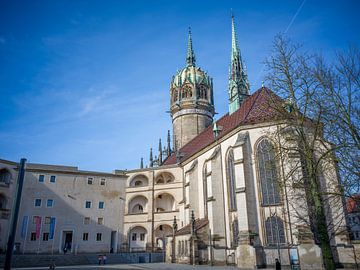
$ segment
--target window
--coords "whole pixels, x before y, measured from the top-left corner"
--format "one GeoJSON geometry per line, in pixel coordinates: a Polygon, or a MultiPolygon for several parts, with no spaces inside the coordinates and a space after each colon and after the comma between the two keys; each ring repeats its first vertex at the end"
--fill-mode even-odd
{"type": "Polygon", "coordinates": [[[45,241],[48,241],[49,239],[49,233],[43,233],[43,239],[41,240],[45,241]]]}
{"type": "Polygon", "coordinates": [[[51,183],[55,183],[56,181],[56,176],[55,175],[51,175],[50,177],[50,181],[51,183]]]}
{"type": "Polygon", "coordinates": [[[48,199],[47,202],[47,207],[51,208],[52,206],[53,208],[54,200],[52,199],[48,199]]]}
{"type": "Polygon", "coordinates": [[[10,184],[11,176],[10,172],[6,169],[1,169],[0,172],[0,182],[7,184],[10,184]]]}
{"type": "Polygon", "coordinates": [[[51,217],[45,217],[44,223],[46,224],[50,224],[51,222],[51,217]]]}
{"type": "Polygon", "coordinates": [[[235,174],[234,161],[234,157],[233,150],[230,150],[228,154],[227,161],[227,167],[228,187],[229,201],[230,209],[231,211],[235,211],[237,209],[236,202],[236,185],[235,174]]]}
{"type": "Polygon", "coordinates": [[[41,199],[37,198],[37,200],[36,198],[34,204],[35,206],[36,207],[41,207],[41,199]]]}
{"type": "Polygon", "coordinates": [[[143,184],[143,182],[139,180],[134,182],[136,183],[133,185],[138,186],[142,186],[143,184]]]}
{"type": "Polygon", "coordinates": [[[97,223],[99,225],[103,225],[103,218],[98,218],[97,223]]]}
{"type": "Polygon", "coordinates": [[[91,208],[91,201],[86,201],[85,206],[85,208],[91,208]]]}
{"type": "Polygon", "coordinates": [[[100,185],[105,186],[106,182],[106,180],[107,179],[103,178],[101,179],[100,180],[100,185]]]}
{"type": "Polygon", "coordinates": [[[134,233],[132,235],[132,241],[136,241],[137,237],[137,235],[138,234],[134,233]]]}
{"type": "Polygon", "coordinates": [[[140,241],[144,241],[145,239],[145,233],[140,233],[140,241]]]}
{"type": "Polygon", "coordinates": [[[85,217],[84,220],[84,224],[86,225],[90,224],[90,217],[85,217]]]}
{"type": "Polygon", "coordinates": [[[36,232],[32,232],[31,234],[30,241],[36,241],[36,232]]]}
{"type": "Polygon", "coordinates": [[[277,216],[271,216],[266,220],[265,225],[267,243],[269,245],[285,244],[285,238],[284,225],[282,219],[277,216]]]}
{"type": "Polygon", "coordinates": [[[88,185],[92,185],[93,183],[93,178],[89,177],[87,181],[88,185]]]}
{"type": "Polygon", "coordinates": [[[37,216],[33,216],[32,221],[33,224],[36,224],[37,220],[41,217],[37,216]]]}
{"type": "Polygon", "coordinates": [[[83,233],[83,241],[88,241],[89,233],[83,233]]]}
{"type": "Polygon", "coordinates": [[[97,233],[96,237],[96,241],[102,241],[102,233],[97,233]]]}
{"type": "Polygon", "coordinates": [[[7,200],[5,196],[2,194],[0,194],[0,209],[6,209],[7,200]]]}
{"type": "Polygon", "coordinates": [[[271,205],[280,203],[280,196],[278,182],[276,163],[275,151],[273,146],[267,139],[263,139],[259,144],[257,150],[257,159],[259,171],[260,185],[261,185],[262,203],[264,205],[271,205]]]}
{"type": "Polygon", "coordinates": [[[100,209],[104,209],[104,202],[102,201],[100,201],[98,207],[100,209]]]}
{"type": "Polygon", "coordinates": [[[39,175],[38,181],[40,182],[44,182],[45,180],[45,175],[39,175]]]}

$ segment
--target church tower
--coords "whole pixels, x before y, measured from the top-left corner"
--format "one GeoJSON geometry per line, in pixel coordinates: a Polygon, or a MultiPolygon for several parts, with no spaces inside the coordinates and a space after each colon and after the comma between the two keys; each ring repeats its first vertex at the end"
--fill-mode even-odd
{"type": "Polygon", "coordinates": [[[250,88],[247,76],[245,67],[243,64],[240,51],[238,47],[236,34],[235,27],[234,17],[232,14],[232,41],[231,58],[231,62],[229,72],[229,86],[228,90],[229,98],[229,114],[231,114],[238,110],[242,103],[250,94],[250,88]]]}
{"type": "Polygon", "coordinates": [[[174,138],[173,142],[175,150],[179,149],[200,133],[207,127],[212,124],[214,112],[213,85],[212,78],[205,72],[195,65],[196,61],[192,45],[191,29],[189,29],[187,54],[186,59],[186,66],[178,72],[172,79],[170,86],[170,109],[173,125],[173,130],[174,138]]]}

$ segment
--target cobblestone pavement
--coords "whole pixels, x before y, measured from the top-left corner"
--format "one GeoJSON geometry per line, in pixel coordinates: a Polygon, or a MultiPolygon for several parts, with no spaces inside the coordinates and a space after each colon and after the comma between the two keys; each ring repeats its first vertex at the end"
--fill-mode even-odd
{"type": "MultiPolygon", "coordinates": [[[[128,264],[100,265],[102,266],[96,265],[70,266],[60,266],[56,267],[56,270],[78,270],[82,269],[97,270],[114,270],[118,269],[125,270],[192,270],[196,269],[203,270],[207,269],[216,270],[241,270],[234,266],[215,266],[199,265],[195,266],[180,264],[155,263],[147,263],[149,264],[143,263],[145,264],[128,264]]],[[[47,267],[31,267],[27,268],[12,268],[15,270],[43,270],[50,269],[47,267]]]]}

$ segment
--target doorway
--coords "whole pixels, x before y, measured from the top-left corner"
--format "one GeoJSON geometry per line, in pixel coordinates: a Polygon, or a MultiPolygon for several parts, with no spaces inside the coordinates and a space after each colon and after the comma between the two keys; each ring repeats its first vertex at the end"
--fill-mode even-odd
{"type": "Polygon", "coordinates": [[[64,254],[69,253],[71,253],[72,249],[73,232],[71,231],[63,231],[63,243],[62,247],[64,254]]]}

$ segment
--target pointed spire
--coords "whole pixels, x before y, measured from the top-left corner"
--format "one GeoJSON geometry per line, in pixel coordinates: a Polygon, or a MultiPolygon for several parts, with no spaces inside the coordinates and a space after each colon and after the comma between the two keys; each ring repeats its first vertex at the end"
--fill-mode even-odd
{"type": "Polygon", "coordinates": [[[168,130],[167,139],[167,156],[169,157],[171,154],[171,146],[170,142],[171,144],[170,137],[170,130],[168,130]]]}
{"type": "Polygon", "coordinates": [[[159,147],[158,152],[159,150],[158,163],[159,167],[162,163],[162,150],[161,137],[159,140],[159,147]]]}
{"type": "Polygon", "coordinates": [[[144,168],[143,159],[144,158],[141,158],[140,165],[140,169],[143,169],[144,168]]]}
{"type": "Polygon", "coordinates": [[[195,60],[195,55],[193,51],[192,42],[191,29],[189,26],[188,40],[188,44],[187,53],[186,62],[187,66],[195,66],[196,58],[195,60]]]}
{"type": "Polygon", "coordinates": [[[150,148],[150,157],[149,161],[150,161],[149,167],[153,167],[153,157],[152,148],[150,148]]]}
{"type": "Polygon", "coordinates": [[[229,73],[229,87],[228,91],[229,95],[229,113],[231,114],[238,110],[246,97],[250,95],[250,88],[249,83],[247,78],[246,69],[243,63],[238,45],[235,27],[235,21],[233,13],[232,15],[232,40],[231,57],[231,61],[229,73]]]}
{"type": "Polygon", "coordinates": [[[234,15],[233,13],[231,14],[232,18],[232,46],[231,61],[233,62],[236,55],[239,55],[239,51],[237,41],[237,39],[235,27],[234,15]]]}

